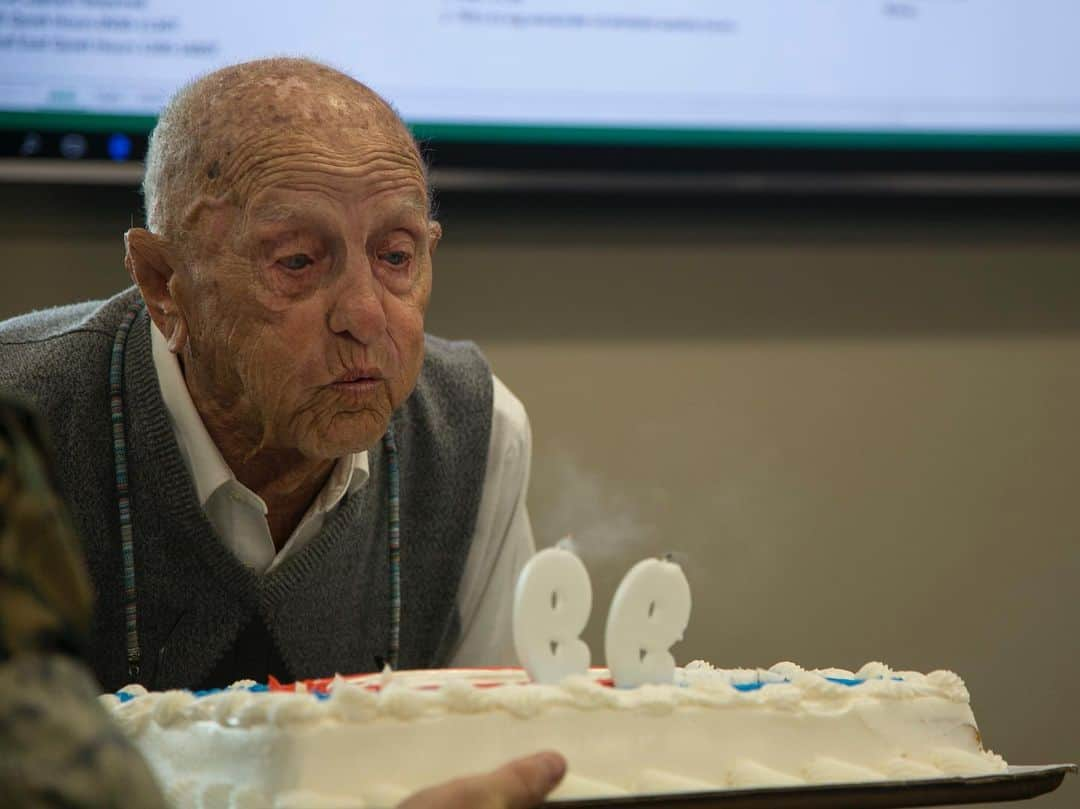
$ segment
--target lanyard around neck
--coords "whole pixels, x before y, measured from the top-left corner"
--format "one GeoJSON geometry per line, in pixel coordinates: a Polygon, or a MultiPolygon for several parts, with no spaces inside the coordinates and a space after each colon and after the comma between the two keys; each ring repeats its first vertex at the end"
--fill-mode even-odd
{"type": "MultiPolygon", "coordinates": [[[[112,349],[109,378],[110,388],[110,413],[112,427],[116,489],[119,512],[123,573],[123,597],[126,637],[126,651],[129,679],[133,684],[139,681],[141,657],[138,630],[138,611],[133,542],[133,510],[131,505],[127,457],[125,410],[123,395],[123,375],[126,344],[132,325],[144,306],[140,300],[131,306],[117,330],[112,349]]],[[[401,595],[400,580],[400,478],[397,449],[392,426],[382,438],[388,466],[388,521],[390,596],[390,626],[387,662],[392,668],[397,666],[400,638],[401,595]]]]}

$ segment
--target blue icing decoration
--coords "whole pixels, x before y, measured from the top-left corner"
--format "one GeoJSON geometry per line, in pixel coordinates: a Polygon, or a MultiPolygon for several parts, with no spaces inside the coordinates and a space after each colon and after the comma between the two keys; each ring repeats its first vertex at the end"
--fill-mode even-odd
{"type": "MultiPolygon", "coordinates": [[[[733,688],[741,692],[752,692],[760,689],[765,686],[770,685],[777,684],[776,681],[763,682],[759,680],[750,682],[732,683],[733,688]]],[[[866,680],[857,678],[845,678],[825,676],[824,679],[828,681],[849,687],[854,687],[866,682],[866,680]]],[[[784,678],[783,683],[789,683],[790,679],[784,678]]]]}
{"type": "MultiPolygon", "coordinates": [[[[212,689],[197,690],[191,692],[194,697],[201,698],[224,692],[230,689],[214,688],[212,689]]],[[[242,689],[231,689],[232,690],[245,690],[251,693],[265,693],[270,691],[268,684],[257,683],[250,686],[247,686],[242,689]]],[[[131,701],[137,696],[123,691],[119,691],[114,693],[122,704],[131,701]]],[[[328,694],[316,694],[322,698],[328,697],[328,694]]]]}
{"type": "Polygon", "coordinates": [[[192,692],[195,697],[200,698],[228,691],[244,690],[250,693],[265,693],[270,691],[269,685],[261,683],[255,683],[255,684],[241,688],[226,689],[218,688],[202,690],[192,692]]]}
{"type": "Polygon", "coordinates": [[[761,682],[749,682],[745,683],[733,683],[733,687],[740,692],[749,692],[761,689],[765,684],[761,682]]]}

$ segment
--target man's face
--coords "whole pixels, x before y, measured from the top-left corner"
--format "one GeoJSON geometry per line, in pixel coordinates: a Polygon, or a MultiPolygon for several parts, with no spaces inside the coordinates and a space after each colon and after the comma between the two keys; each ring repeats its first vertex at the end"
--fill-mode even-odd
{"type": "Polygon", "coordinates": [[[351,136],[342,132],[333,144],[307,135],[253,136],[249,156],[243,145],[231,155],[230,170],[248,160],[253,167],[236,173],[237,205],[206,199],[192,211],[199,249],[190,261],[191,272],[176,291],[191,335],[183,357],[189,386],[239,426],[252,449],[296,450],[308,458],[332,458],[371,447],[385,433],[392,410],[409,397],[423,361],[423,319],[431,288],[431,258],[440,234],[439,226],[428,219],[425,181],[415,151],[398,137],[379,138],[365,132],[351,136]]]}

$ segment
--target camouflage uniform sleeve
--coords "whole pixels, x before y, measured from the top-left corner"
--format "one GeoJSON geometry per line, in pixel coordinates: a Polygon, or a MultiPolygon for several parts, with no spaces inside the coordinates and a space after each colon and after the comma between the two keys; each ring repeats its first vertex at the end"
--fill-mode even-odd
{"type": "Polygon", "coordinates": [[[66,655],[23,653],[0,665],[0,807],[61,807],[103,807],[151,809],[165,806],[161,792],[145,762],[98,702],[99,687],[84,664],[66,655]]]}
{"type": "Polygon", "coordinates": [[[0,807],[165,807],[164,801],[147,765],[98,702],[99,687],[79,656],[85,643],[92,605],[91,589],[73,527],[49,472],[44,434],[27,407],[0,395],[0,807]]]}

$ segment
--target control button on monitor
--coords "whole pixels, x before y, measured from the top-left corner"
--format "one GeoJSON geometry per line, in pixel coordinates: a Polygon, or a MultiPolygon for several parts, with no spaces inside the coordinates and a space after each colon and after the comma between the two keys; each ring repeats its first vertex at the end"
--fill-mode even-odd
{"type": "Polygon", "coordinates": [[[107,144],[108,153],[110,158],[115,161],[125,161],[131,156],[132,148],[132,144],[131,140],[128,136],[121,133],[114,133],[109,138],[107,144]]]}
{"type": "Polygon", "coordinates": [[[61,138],[60,145],[60,151],[63,157],[70,159],[78,159],[83,157],[86,153],[88,146],[87,140],[83,135],[75,133],[70,133],[65,135],[61,138]]]}
{"type": "Polygon", "coordinates": [[[20,146],[18,154],[23,157],[28,157],[37,155],[42,152],[44,145],[44,140],[40,133],[31,131],[26,133],[20,146]]]}

